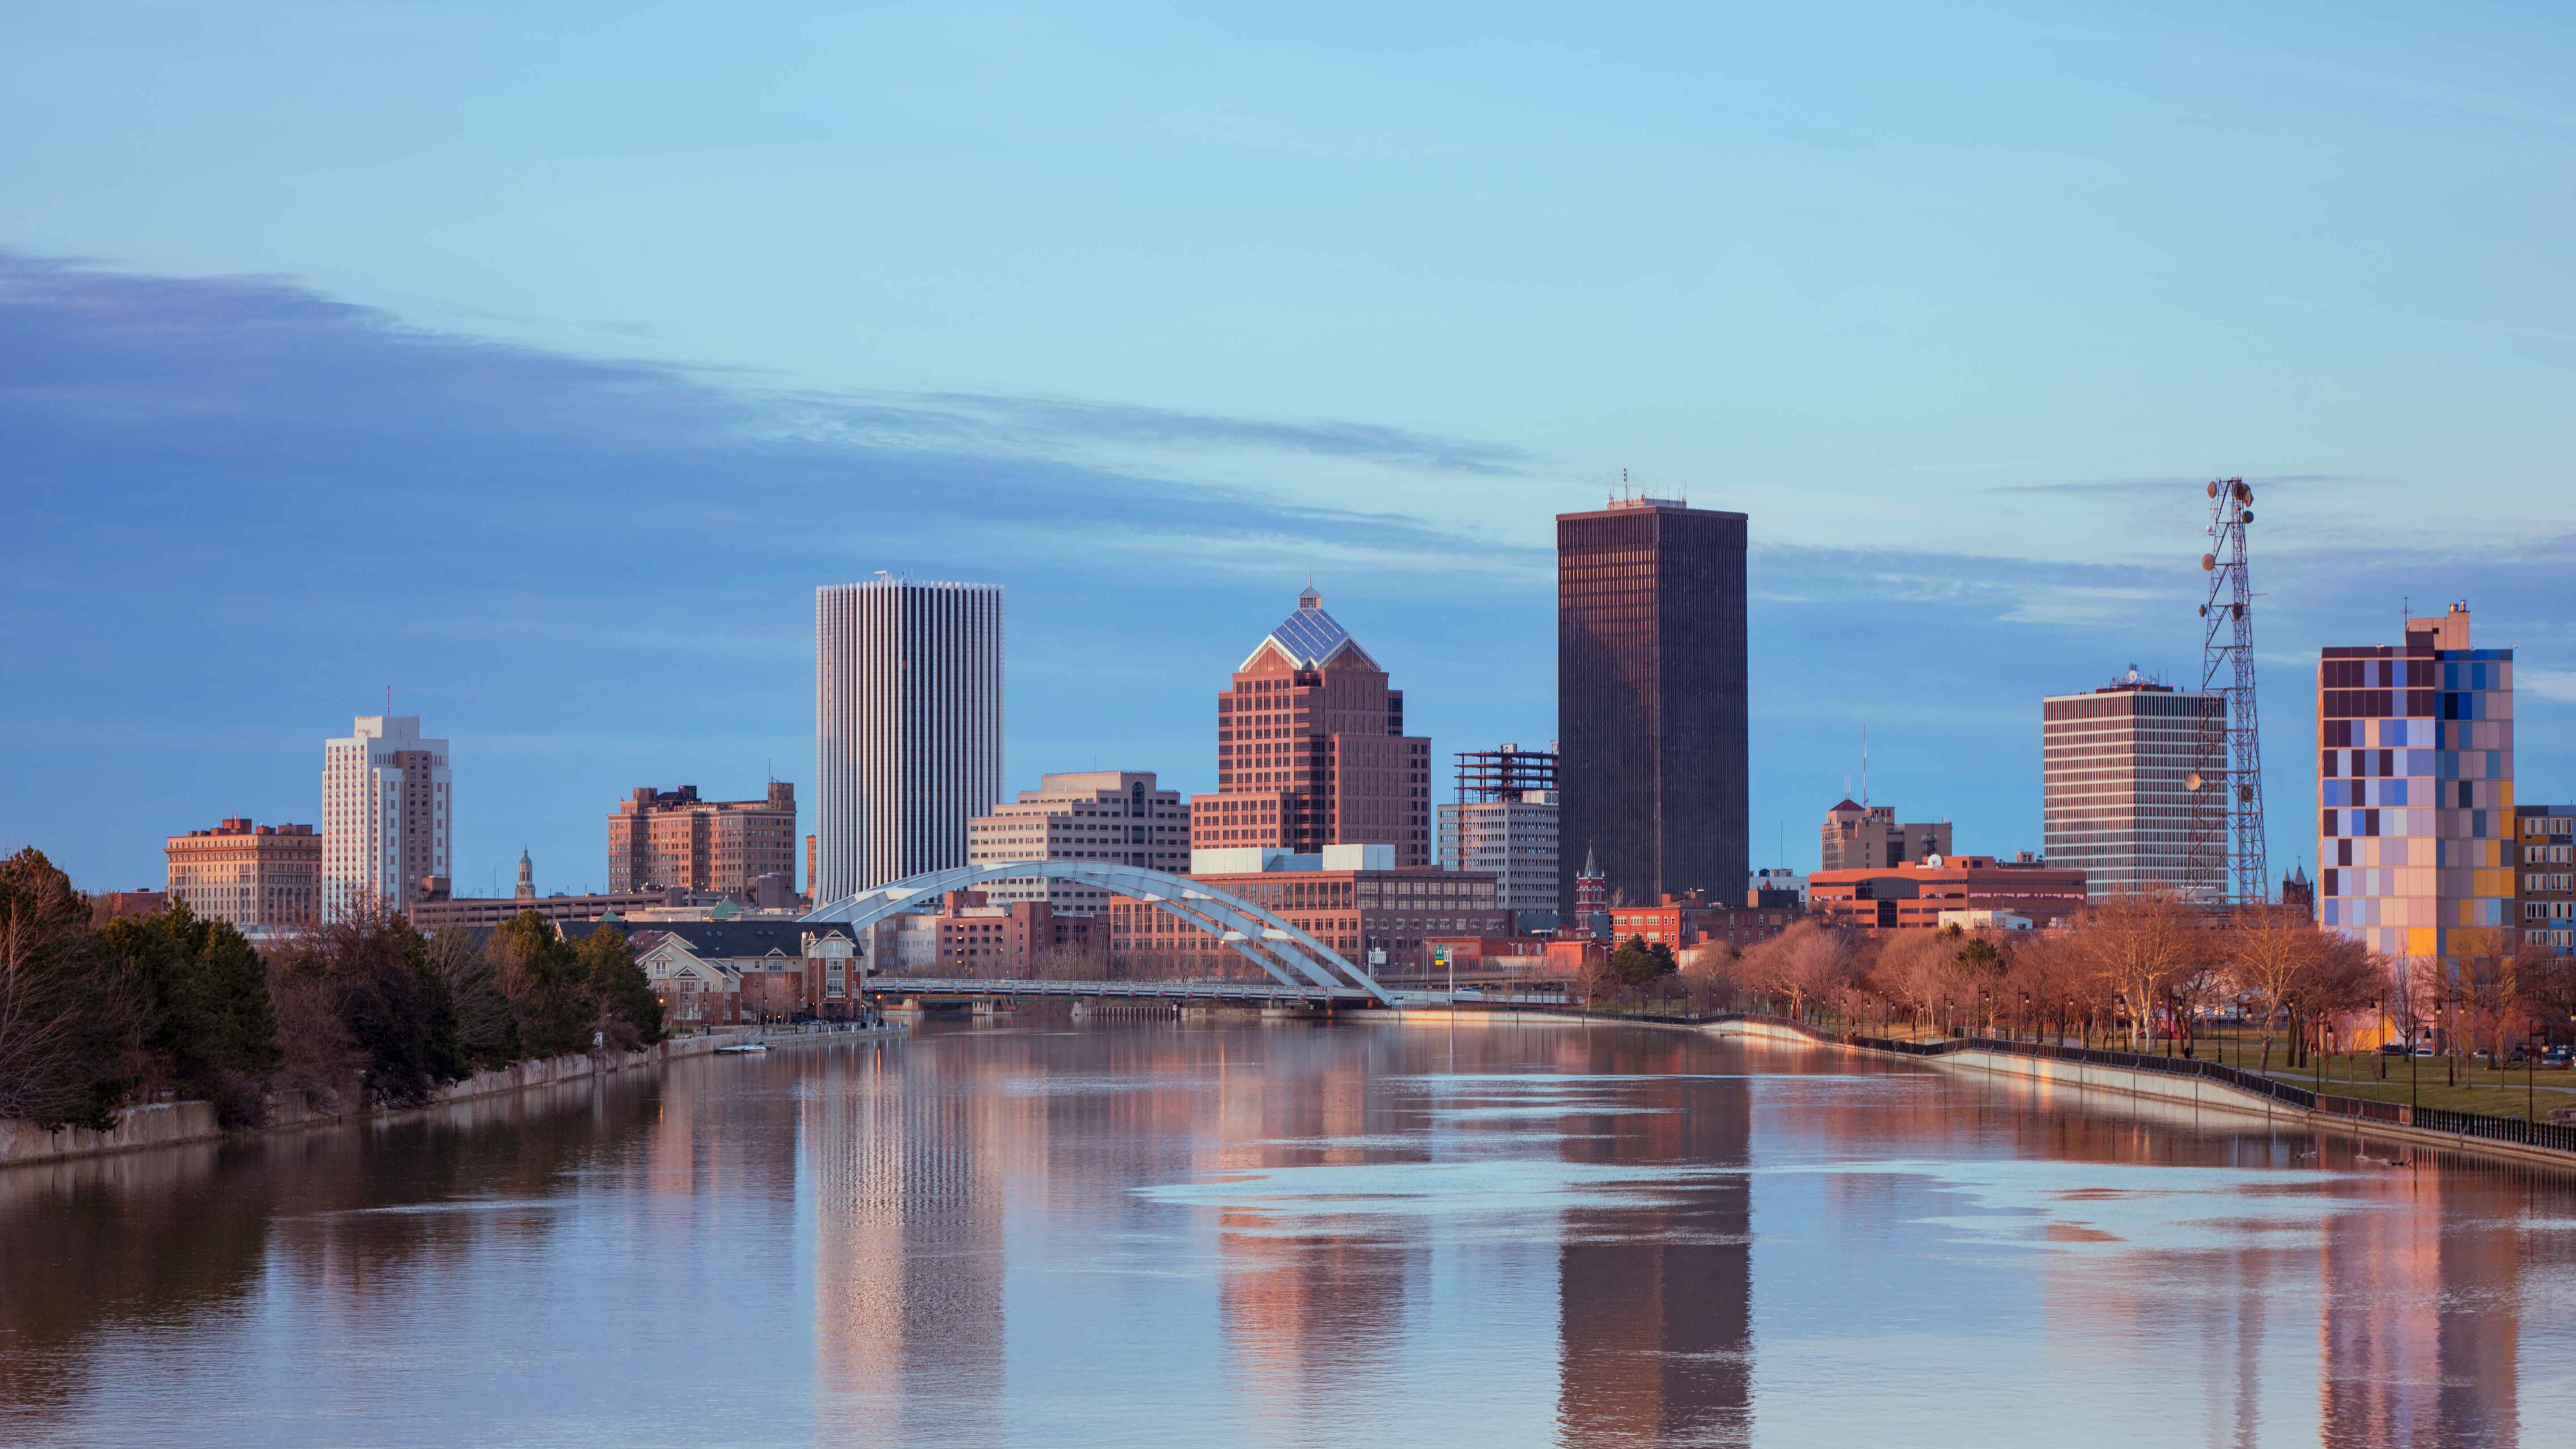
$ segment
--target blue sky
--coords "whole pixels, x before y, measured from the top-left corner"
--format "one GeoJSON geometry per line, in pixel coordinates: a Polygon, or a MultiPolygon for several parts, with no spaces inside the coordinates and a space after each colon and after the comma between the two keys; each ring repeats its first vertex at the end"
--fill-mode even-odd
{"type": "Polygon", "coordinates": [[[2037,699],[2142,666],[2196,674],[2200,480],[2254,478],[2275,857],[2310,854],[2306,670],[2317,645],[2391,639],[2401,599],[2472,601],[2480,641],[2521,650],[2522,798],[2576,795],[2576,630],[2568,622],[2576,304],[2571,25],[2545,7],[2221,6],[967,8],[252,5],[46,7],[1,20],[0,469],[19,526],[0,533],[0,844],[40,843],[93,889],[158,880],[160,836],[232,814],[311,820],[322,740],[383,697],[457,741],[461,883],[479,890],[529,846],[546,889],[603,877],[602,816],[625,788],[688,782],[727,796],[810,775],[810,588],[891,568],[1010,587],[1010,777],[1112,763],[1212,784],[1212,692],[1313,570],[1334,611],[1391,667],[1439,752],[1553,732],[1550,514],[1595,503],[1619,476],[1753,517],[1755,860],[1803,862],[1870,725],[1873,796],[1958,823],[1963,850],[2038,847],[2037,699]]]}

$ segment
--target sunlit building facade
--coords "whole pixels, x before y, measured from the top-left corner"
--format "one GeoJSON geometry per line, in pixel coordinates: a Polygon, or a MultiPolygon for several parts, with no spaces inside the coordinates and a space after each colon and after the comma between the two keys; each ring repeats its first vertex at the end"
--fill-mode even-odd
{"type": "Polygon", "coordinates": [[[2202,755],[2226,723],[2224,695],[2181,691],[2143,678],[2133,665],[2124,677],[2086,693],[2043,699],[2044,857],[2051,865],[2083,870],[2091,898],[2162,887],[2196,901],[2221,901],[2227,892],[2228,865],[2224,843],[2193,862],[2194,772],[2210,769],[2209,788],[2222,789],[2223,758],[2206,765],[2202,755]]]}
{"type": "Polygon", "coordinates": [[[2471,648],[2469,610],[2456,603],[2444,617],[2408,620],[2404,645],[2326,648],[2319,671],[2319,922],[2401,962],[2438,961],[2451,968],[2463,957],[2496,955],[2510,949],[2508,916],[2516,901],[2512,650],[2471,648]]]}

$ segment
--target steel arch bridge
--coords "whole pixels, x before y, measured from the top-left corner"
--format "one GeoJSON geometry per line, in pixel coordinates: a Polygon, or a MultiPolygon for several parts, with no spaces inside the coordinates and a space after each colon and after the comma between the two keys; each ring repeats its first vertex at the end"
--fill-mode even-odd
{"type": "MultiPolygon", "coordinates": [[[[1287,989],[1275,993],[1284,998],[1366,999],[1388,1007],[1398,1002],[1364,970],[1305,931],[1272,912],[1187,878],[1137,866],[1090,860],[1029,860],[955,868],[918,875],[836,900],[805,915],[804,922],[845,925],[855,935],[890,916],[916,911],[952,891],[999,879],[1045,878],[1102,886],[1160,910],[1235,950],[1287,989]]],[[[1048,994],[1088,994],[1086,986],[1114,995],[1208,995],[1207,983],[1104,983],[977,981],[977,990],[994,991],[1017,987],[1048,994]]]]}

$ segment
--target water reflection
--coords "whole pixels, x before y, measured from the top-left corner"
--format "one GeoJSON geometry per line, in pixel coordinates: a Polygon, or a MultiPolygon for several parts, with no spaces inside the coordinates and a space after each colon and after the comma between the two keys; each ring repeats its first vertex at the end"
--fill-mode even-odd
{"type": "Polygon", "coordinates": [[[929,1031],[897,1048],[828,1047],[575,1087],[384,1125],[0,1172],[0,1442],[39,1444],[1122,1444],[1755,1444],[1913,1442],[1948,1424],[1995,1443],[2470,1444],[2558,1443],[2576,1405],[2576,1210],[2565,1181],[2511,1167],[2421,1155],[2249,1120],[1664,1032],[1268,1025],[929,1031]]]}

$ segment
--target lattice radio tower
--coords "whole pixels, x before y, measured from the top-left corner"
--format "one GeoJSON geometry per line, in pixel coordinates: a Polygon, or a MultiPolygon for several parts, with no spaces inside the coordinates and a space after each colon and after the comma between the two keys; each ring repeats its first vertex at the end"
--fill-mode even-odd
{"type": "Polygon", "coordinates": [[[2224,712],[2200,717],[2196,770],[2185,780],[2193,801],[2191,842],[2186,868],[2187,890],[2208,904],[2253,905],[2269,901],[2269,888],[2261,777],[2252,609],[2246,535],[2253,518],[2251,489],[2238,477],[2208,484],[2210,549],[2200,562],[2209,579],[2207,599],[2200,611],[2205,629],[2202,693],[2224,695],[2224,712]]]}

